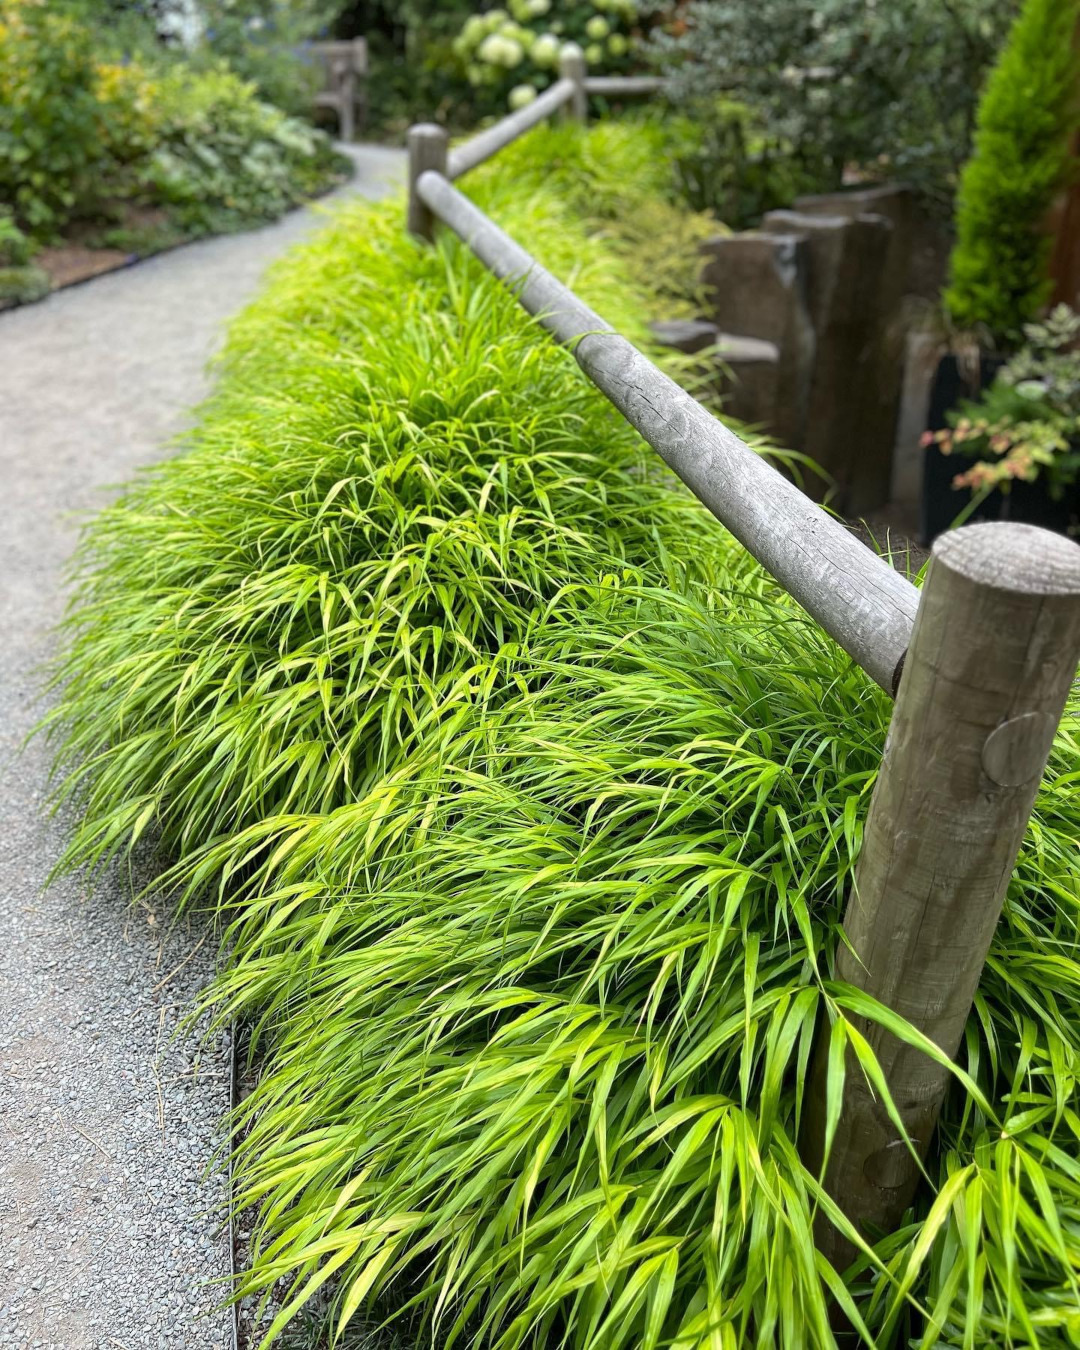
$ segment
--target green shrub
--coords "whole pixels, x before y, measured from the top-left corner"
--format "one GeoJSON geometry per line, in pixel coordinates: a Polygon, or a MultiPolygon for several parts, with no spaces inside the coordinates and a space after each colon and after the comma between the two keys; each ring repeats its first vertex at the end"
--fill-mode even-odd
{"type": "Polygon", "coordinates": [[[32,265],[8,266],[0,265],[0,308],[33,302],[43,298],[49,293],[51,287],[48,275],[41,269],[32,265]]]}
{"type": "Polygon", "coordinates": [[[725,96],[675,100],[682,113],[668,118],[668,154],[683,200],[698,212],[708,211],[735,229],[755,226],[766,211],[789,206],[800,193],[818,191],[829,178],[792,153],[790,142],[770,136],[763,120],[747,105],[725,96]]]}
{"type": "Polygon", "coordinates": [[[326,31],[340,4],[335,0],[201,0],[200,8],[203,24],[201,47],[214,67],[224,62],[245,81],[254,85],[259,98],[296,117],[311,117],[313,96],[322,82],[321,67],[303,54],[303,43],[326,31]]]}
{"type": "Polygon", "coordinates": [[[1024,323],[1034,318],[1049,296],[1049,240],[1045,231],[1047,213],[1072,170],[1072,136],[1080,122],[1080,55],[1074,39],[1080,15],[1079,0],[1026,0],[980,102],[974,152],[962,175],[956,220],[957,241],[951,260],[951,280],[945,302],[955,324],[967,329],[985,329],[999,343],[1008,347],[1018,339],[1024,323]]]}
{"type": "Polygon", "coordinates": [[[660,29],[654,41],[655,56],[668,77],[668,91],[676,105],[702,126],[704,134],[695,176],[718,179],[726,192],[738,191],[744,175],[760,195],[763,208],[773,205],[785,172],[795,190],[831,190],[840,186],[849,167],[872,177],[895,176],[914,184],[928,204],[947,210],[952,200],[956,174],[969,152],[973,113],[982,76],[1015,9],[1016,0],[896,0],[874,4],[858,0],[695,0],[679,9],[675,31],[660,29]]]}
{"type": "MultiPolygon", "coordinates": [[[[473,1347],[834,1348],[835,1299],[877,1347],[1065,1346],[1075,1339],[1080,1220],[1076,1084],[1080,1070],[1075,703],[1059,740],[968,1029],[961,1064],[976,1085],[949,1096],[929,1173],[940,1187],[840,1278],[812,1250],[816,1184],[794,1149],[814,1023],[852,1007],[826,976],[890,711],[885,698],[676,483],[575,367],[453,237],[427,249],[404,235],[399,204],[354,207],[276,272],[267,292],[234,328],[216,392],[185,455],[154,470],[90,527],[52,723],[68,792],[84,814],[67,862],[99,862],[153,831],[178,860],[172,879],[228,920],[228,969],[210,999],[219,1017],[251,1019],[262,1073],[239,1121],[239,1200],[257,1209],[252,1291],[296,1277],[282,1320],[334,1275],[342,1321],[375,1294],[473,1347]]],[[[594,133],[552,132],[519,145],[469,182],[477,201],[629,335],[640,335],[641,283],[581,221],[591,162],[597,205],[618,201],[633,158],[605,128],[594,133]]]]}
{"type": "Polygon", "coordinates": [[[254,87],[223,67],[194,72],[182,65],[167,71],[157,82],[158,131],[152,152],[139,171],[140,186],[155,200],[168,205],[184,228],[192,232],[211,232],[275,218],[293,205],[325,188],[346,164],[323,133],[257,98],[254,87]]]}
{"type": "Polygon", "coordinates": [[[369,126],[381,129],[383,134],[400,134],[411,122],[435,119],[473,130],[481,109],[474,104],[461,59],[453,54],[452,43],[464,19],[475,8],[470,0],[353,0],[343,6],[335,30],[344,35],[363,34],[367,35],[370,69],[367,112],[369,126]]]}
{"type": "Polygon", "coordinates": [[[49,9],[35,0],[0,0],[0,197],[33,238],[51,238],[76,218],[115,223],[127,202],[171,209],[174,224],[189,234],[240,227],[271,218],[331,184],[347,166],[322,133],[258,99],[254,87],[220,64],[202,65],[145,50],[134,59],[117,60],[108,34],[99,42],[83,7],[49,9]]]}
{"type": "Polygon", "coordinates": [[[33,249],[31,242],[8,215],[0,214],[0,266],[9,267],[20,267],[29,262],[33,249]]]}
{"type": "Polygon", "coordinates": [[[87,36],[74,19],[35,0],[0,0],[0,202],[14,213],[17,223],[35,236],[52,236],[84,205],[101,197],[99,174],[104,155],[102,122],[96,96],[97,71],[87,36]]]}
{"type": "Polygon", "coordinates": [[[8,215],[0,213],[0,308],[36,301],[44,297],[50,291],[50,280],[43,270],[31,264],[34,248],[31,242],[8,215]]]}

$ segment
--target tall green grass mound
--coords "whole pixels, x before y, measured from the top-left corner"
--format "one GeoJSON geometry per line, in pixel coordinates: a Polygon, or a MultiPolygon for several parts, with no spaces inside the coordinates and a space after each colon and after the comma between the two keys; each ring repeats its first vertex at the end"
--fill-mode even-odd
{"type": "MultiPolygon", "coordinates": [[[[1077,926],[1080,755],[1065,724],[982,984],[923,1194],[901,1230],[862,1247],[850,1271],[835,1272],[812,1247],[815,1208],[838,1215],[796,1153],[810,1045],[822,1017],[866,1059],[848,1012],[869,1010],[827,976],[890,710],[887,700],[674,482],[574,366],[451,238],[432,251],[404,238],[399,208],[358,207],[289,261],[233,332],[218,389],[186,454],[150,473],[90,527],[52,725],[67,793],[81,814],[67,863],[102,864],[150,833],[167,847],[186,897],[219,905],[230,959],[209,1000],[219,1017],[248,1020],[262,1072],[238,1122],[238,1204],[258,1211],[249,1293],[291,1287],[267,1343],[319,1288],[332,1290],[339,1329],[366,1307],[417,1314],[440,1345],[588,1350],[834,1347],[841,1313],[866,1345],[963,1347],[1080,1344],[1079,981],[1077,926]]],[[[484,207],[625,331],[637,337],[648,294],[622,261],[602,206],[647,172],[637,134],[608,129],[533,137],[468,186],[484,207]]]]}
{"type": "Polygon", "coordinates": [[[523,691],[497,711],[476,707],[454,736],[386,777],[365,799],[326,816],[266,823],[229,847],[265,862],[232,892],[236,959],[217,992],[223,1016],[251,1016],[268,1070],[246,1106],[238,1172],[240,1202],[261,1206],[251,1291],[297,1272],[297,1303],[337,1270],[343,1322],[371,1292],[422,1307],[450,1344],[514,1347],[833,1347],[832,1298],[872,1346],[1071,1345],[1076,1334],[1080,1180],[1075,1080],[1080,1036],[1080,965],[1076,960],[1076,743],[1062,738],[991,956],[961,1062],[972,1086],[949,1097],[929,1170],[934,1184],[900,1232],[884,1238],[841,1279],[812,1248],[811,1215],[826,1199],[799,1163],[796,1143],[815,1021],[861,1009],[857,993],[825,979],[887,723],[889,704],[789,603],[735,566],[710,587],[610,590],[573,616],[552,616],[515,670],[523,691]]]}
{"type": "MultiPolygon", "coordinates": [[[[354,207],[276,277],[264,298],[238,322],[224,358],[222,386],[185,454],[151,471],[94,523],[85,544],[57,724],[64,728],[59,762],[84,816],[69,856],[78,863],[103,861],[151,827],[175,854],[281,811],[325,811],[353,797],[470,688],[478,662],[522,636],[533,616],[568,587],[629,565],[660,564],[670,544],[703,527],[703,513],[666,483],[650,450],[585,382],[569,354],[537,338],[537,326],[455,241],[432,250],[405,236],[398,204],[354,207]]],[[[480,199],[626,331],[641,337],[640,290],[604,241],[593,238],[555,186],[542,190],[504,164],[507,186],[491,183],[480,199]]],[[[633,137],[622,141],[634,167],[633,137]]]]}

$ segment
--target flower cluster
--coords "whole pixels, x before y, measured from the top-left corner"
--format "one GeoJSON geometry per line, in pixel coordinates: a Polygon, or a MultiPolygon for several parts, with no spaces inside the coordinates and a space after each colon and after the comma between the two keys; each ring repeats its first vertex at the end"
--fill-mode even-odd
{"type": "Polygon", "coordinates": [[[1062,304],[1042,323],[1025,327],[1026,345],[1004,366],[979,403],[966,403],[951,419],[952,426],[923,434],[922,445],[936,445],[943,454],[960,453],[977,461],[953,479],[954,486],[979,492],[1008,487],[1016,480],[1032,482],[1044,474],[1053,493],[1059,493],[1080,475],[1080,354],[1075,347],[1080,336],[1080,316],[1062,304]]]}
{"type": "Polygon", "coordinates": [[[507,95],[511,107],[523,107],[556,77],[562,45],[572,41],[580,44],[590,69],[610,71],[624,68],[634,45],[633,25],[638,15],[638,0],[514,0],[508,0],[508,6],[468,17],[453,44],[454,53],[465,63],[467,76],[473,87],[497,90],[514,82],[507,95]]]}
{"type": "Polygon", "coordinates": [[[965,417],[958,420],[955,427],[925,433],[921,440],[924,446],[935,444],[945,456],[956,452],[980,457],[972,466],[954,477],[952,486],[979,491],[1002,487],[1015,480],[1035,481],[1042,469],[1052,469],[1062,454],[1071,448],[1061,428],[1046,420],[1010,421],[1007,417],[991,421],[984,417],[965,417]]]}

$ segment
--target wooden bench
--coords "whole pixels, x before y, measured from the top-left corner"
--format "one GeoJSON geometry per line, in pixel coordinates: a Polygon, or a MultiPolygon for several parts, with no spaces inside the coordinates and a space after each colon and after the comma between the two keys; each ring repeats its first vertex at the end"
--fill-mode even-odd
{"type": "Polygon", "coordinates": [[[313,42],[306,45],[305,50],[319,61],[325,73],[324,87],[315,97],[315,107],[332,109],[337,115],[340,139],[350,143],[354,138],[358,124],[362,126],[366,107],[366,77],[368,73],[368,52],[366,39],[361,37],[349,40],[313,42]]]}

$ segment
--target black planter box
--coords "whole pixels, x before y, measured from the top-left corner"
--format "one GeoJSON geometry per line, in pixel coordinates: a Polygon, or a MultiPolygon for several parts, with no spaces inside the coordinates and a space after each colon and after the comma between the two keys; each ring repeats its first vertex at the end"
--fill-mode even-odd
{"type": "MultiPolygon", "coordinates": [[[[1071,485],[1060,499],[1052,497],[1045,482],[1038,480],[1033,483],[1015,480],[1007,493],[995,488],[968,517],[966,521],[1010,520],[1037,525],[1062,533],[1068,533],[1080,524],[1080,485],[1071,485]]],[[[925,450],[920,522],[920,542],[927,547],[940,534],[947,530],[972,501],[972,490],[953,488],[952,481],[970,463],[965,456],[955,453],[946,456],[935,443],[925,450]]],[[[992,382],[1005,359],[983,355],[974,385],[963,376],[956,355],[947,354],[940,361],[932,389],[927,430],[938,431],[948,426],[947,413],[966,399],[973,399],[992,382]]]]}

